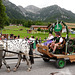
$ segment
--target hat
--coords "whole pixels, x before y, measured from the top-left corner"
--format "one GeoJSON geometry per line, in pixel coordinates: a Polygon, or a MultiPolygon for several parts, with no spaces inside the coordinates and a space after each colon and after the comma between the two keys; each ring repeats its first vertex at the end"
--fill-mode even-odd
{"type": "Polygon", "coordinates": [[[52,34],[51,30],[49,33],[50,34],[52,34]]]}

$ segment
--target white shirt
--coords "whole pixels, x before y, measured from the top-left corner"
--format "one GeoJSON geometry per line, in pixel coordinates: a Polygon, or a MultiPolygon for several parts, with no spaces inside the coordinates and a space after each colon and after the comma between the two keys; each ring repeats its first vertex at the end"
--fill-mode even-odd
{"type": "Polygon", "coordinates": [[[59,41],[59,42],[63,42],[63,38],[61,37],[59,41]]]}
{"type": "Polygon", "coordinates": [[[63,42],[63,38],[59,36],[60,37],[59,42],[63,42]]]}
{"type": "Polygon", "coordinates": [[[46,39],[49,40],[50,40],[54,38],[54,36],[52,34],[51,36],[46,39]]]}
{"type": "Polygon", "coordinates": [[[34,44],[35,39],[30,37],[29,39],[32,43],[32,40],[34,44]]]}

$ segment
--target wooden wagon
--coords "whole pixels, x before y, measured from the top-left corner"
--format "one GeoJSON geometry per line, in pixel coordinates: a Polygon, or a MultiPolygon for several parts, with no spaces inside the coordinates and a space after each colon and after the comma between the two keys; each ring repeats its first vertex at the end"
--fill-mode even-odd
{"type": "MultiPolygon", "coordinates": [[[[68,29],[66,25],[62,22],[67,30],[67,38],[65,42],[65,46],[66,47],[62,48],[62,52],[61,53],[57,53],[53,54],[51,53],[48,47],[41,44],[37,44],[37,48],[38,52],[40,52],[42,55],[44,61],[47,62],[51,59],[55,59],[56,60],[56,64],[57,68],[62,68],[66,65],[66,61],[70,61],[71,63],[74,62],[75,62],[75,51],[73,51],[71,52],[70,48],[68,50],[68,46],[72,46],[71,47],[74,45],[69,45],[68,42],[69,44],[68,33],[68,29]]],[[[60,49],[56,49],[59,50],[60,52],[60,49]]]]}

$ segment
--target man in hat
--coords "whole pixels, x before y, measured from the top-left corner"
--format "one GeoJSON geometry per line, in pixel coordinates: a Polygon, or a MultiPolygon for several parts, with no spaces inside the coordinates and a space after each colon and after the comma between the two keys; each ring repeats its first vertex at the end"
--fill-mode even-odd
{"type": "Polygon", "coordinates": [[[53,50],[52,53],[55,53],[56,48],[60,46],[59,45],[63,43],[63,38],[61,37],[59,32],[57,32],[56,34],[55,32],[56,39],[55,37],[54,42],[53,40],[50,46],[51,49],[53,50]]]}

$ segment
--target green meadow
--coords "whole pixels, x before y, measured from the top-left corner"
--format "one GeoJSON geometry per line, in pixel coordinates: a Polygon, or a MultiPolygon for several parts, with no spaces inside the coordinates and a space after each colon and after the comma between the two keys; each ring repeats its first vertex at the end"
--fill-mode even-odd
{"type": "MultiPolygon", "coordinates": [[[[38,36],[39,39],[41,36],[42,41],[46,36],[47,38],[49,33],[47,32],[43,33],[45,32],[39,32],[41,31],[38,32],[32,31],[32,33],[27,33],[27,30],[31,28],[27,28],[22,26],[5,26],[3,30],[2,31],[3,34],[10,34],[8,35],[13,34],[16,36],[19,34],[21,38],[23,38],[29,36],[29,38],[32,34],[35,38],[36,37],[38,36]]],[[[66,33],[62,33],[62,37],[66,37],[66,33]]],[[[71,37],[75,37],[75,34],[73,34],[69,33],[70,36],[71,34],[71,37]]],[[[55,36],[55,33],[52,34],[55,36]]]]}

